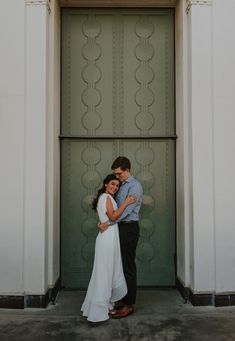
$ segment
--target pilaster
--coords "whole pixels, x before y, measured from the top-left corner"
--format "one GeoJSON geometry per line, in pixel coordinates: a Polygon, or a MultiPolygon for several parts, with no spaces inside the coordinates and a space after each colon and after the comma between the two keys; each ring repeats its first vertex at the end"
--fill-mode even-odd
{"type": "Polygon", "coordinates": [[[25,178],[24,213],[24,287],[25,294],[44,294],[47,286],[47,218],[46,214],[47,174],[47,135],[48,93],[47,89],[48,79],[48,55],[49,47],[48,40],[50,1],[30,1],[26,0],[25,3],[25,178]]]}
{"type": "Polygon", "coordinates": [[[190,232],[190,267],[191,287],[194,292],[203,292],[212,291],[215,287],[215,252],[214,219],[214,184],[213,161],[213,119],[212,96],[212,8],[212,1],[201,1],[187,0],[187,6],[186,11],[188,18],[188,88],[189,94],[188,99],[189,127],[191,144],[190,149],[191,169],[190,178],[192,210],[192,224],[190,232]]]}

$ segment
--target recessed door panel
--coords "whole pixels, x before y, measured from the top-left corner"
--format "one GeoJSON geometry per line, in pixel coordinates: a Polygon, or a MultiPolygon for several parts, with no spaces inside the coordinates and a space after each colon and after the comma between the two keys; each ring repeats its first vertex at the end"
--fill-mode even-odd
{"type": "Polygon", "coordinates": [[[97,215],[91,208],[91,202],[104,177],[111,172],[112,161],[119,155],[124,155],[131,159],[133,175],[142,183],[144,191],[143,203],[140,214],[140,239],[137,250],[138,286],[173,285],[175,280],[175,267],[174,263],[175,249],[175,150],[174,79],[174,12],[170,10],[86,10],[70,9],[62,12],[62,70],[61,157],[61,242],[62,249],[61,264],[62,284],[68,288],[86,288],[90,277],[94,254],[94,245],[97,232],[97,215]]]}

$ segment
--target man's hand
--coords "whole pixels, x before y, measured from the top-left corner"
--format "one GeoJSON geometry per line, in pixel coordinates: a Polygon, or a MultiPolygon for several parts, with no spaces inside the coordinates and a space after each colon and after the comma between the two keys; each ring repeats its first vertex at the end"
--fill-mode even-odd
{"type": "Polygon", "coordinates": [[[101,233],[103,233],[106,229],[107,231],[107,229],[109,226],[110,225],[106,222],[103,223],[99,222],[98,224],[98,228],[101,233]]]}

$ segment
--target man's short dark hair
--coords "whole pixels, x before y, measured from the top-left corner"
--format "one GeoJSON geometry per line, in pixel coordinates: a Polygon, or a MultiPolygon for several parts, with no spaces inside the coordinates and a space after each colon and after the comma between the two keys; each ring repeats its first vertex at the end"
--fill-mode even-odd
{"type": "Polygon", "coordinates": [[[127,169],[131,170],[131,163],[129,159],[123,156],[120,156],[116,158],[113,163],[111,167],[112,171],[113,170],[120,167],[123,171],[127,169]]]}

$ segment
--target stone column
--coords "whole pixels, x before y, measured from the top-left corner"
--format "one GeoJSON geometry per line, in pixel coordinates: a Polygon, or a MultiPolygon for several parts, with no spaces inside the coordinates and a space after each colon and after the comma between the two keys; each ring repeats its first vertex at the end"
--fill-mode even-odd
{"type": "Polygon", "coordinates": [[[44,294],[47,288],[47,218],[46,214],[47,168],[46,145],[47,133],[48,97],[47,85],[48,81],[47,70],[49,57],[48,56],[48,39],[50,4],[50,0],[25,0],[25,107],[25,182],[24,205],[24,267],[23,272],[24,290],[26,294],[44,294]]]}
{"type": "Polygon", "coordinates": [[[212,292],[215,288],[215,255],[214,224],[214,185],[213,162],[213,118],[212,95],[212,0],[204,0],[200,1],[190,0],[186,0],[186,11],[188,19],[188,92],[189,131],[191,144],[190,149],[191,166],[190,173],[191,219],[190,236],[190,286],[194,293],[201,293],[212,292]]]}

